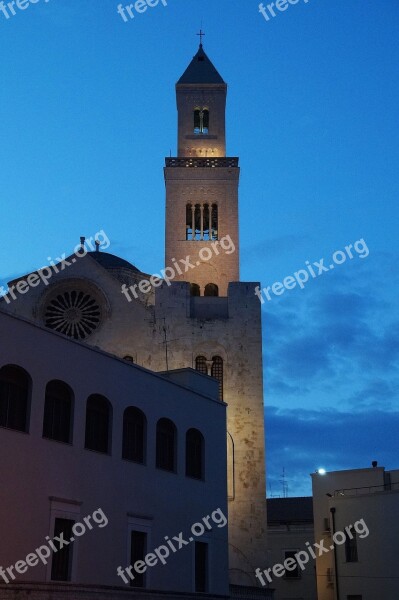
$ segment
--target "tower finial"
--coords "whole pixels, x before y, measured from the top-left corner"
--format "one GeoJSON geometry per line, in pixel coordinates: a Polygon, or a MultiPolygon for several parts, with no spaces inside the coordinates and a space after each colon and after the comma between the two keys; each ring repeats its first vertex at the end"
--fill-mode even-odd
{"type": "Polygon", "coordinates": [[[202,49],[203,44],[202,43],[202,38],[206,35],[202,30],[202,26],[201,24],[201,28],[199,33],[196,34],[199,36],[200,36],[200,46],[202,49]]]}

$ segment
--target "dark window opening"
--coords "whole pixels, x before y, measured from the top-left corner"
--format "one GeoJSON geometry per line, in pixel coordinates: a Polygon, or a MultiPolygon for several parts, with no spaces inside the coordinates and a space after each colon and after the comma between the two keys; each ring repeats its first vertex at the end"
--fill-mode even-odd
{"type": "Polygon", "coordinates": [[[210,283],[205,286],[204,292],[204,296],[208,296],[208,297],[212,296],[215,297],[219,296],[219,289],[217,285],[215,284],[210,283]]]}
{"type": "Polygon", "coordinates": [[[352,526],[350,532],[346,538],[345,545],[345,554],[347,562],[358,562],[357,540],[356,536],[356,532],[352,526]],[[349,537],[352,536],[352,539],[349,537]]]}
{"type": "Polygon", "coordinates": [[[200,286],[197,284],[194,283],[190,284],[190,292],[191,296],[197,297],[200,296],[200,286]]]}
{"type": "Polygon", "coordinates": [[[208,584],[208,544],[201,542],[195,542],[195,592],[202,593],[207,592],[208,584]]]}
{"type": "Polygon", "coordinates": [[[132,356],[128,355],[127,355],[123,357],[123,361],[124,359],[125,361],[130,363],[134,363],[134,360],[132,356]]]}
{"type": "Polygon", "coordinates": [[[210,124],[209,109],[194,109],[194,134],[200,134],[207,135],[209,132],[209,122],[210,124]]]}
{"type": "Polygon", "coordinates": [[[204,438],[200,431],[196,429],[190,429],[186,435],[186,476],[198,479],[204,479],[204,438]]]}
{"type": "Polygon", "coordinates": [[[123,446],[122,455],[123,459],[129,460],[137,463],[144,464],[145,458],[146,430],[146,419],[141,410],[133,407],[129,407],[124,411],[123,426],[123,446]]]}
{"type": "Polygon", "coordinates": [[[43,437],[65,443],[70,443],[72,438],[71,434],[73,397],[70,388],[64,382],[55,380],[48,383],[46,387],[43,427],[43,437]]]}
{"type": "Polygon", "coordinates": [[[186,220],[185,237],[186,241],[196,241],[200,240],[211,241],[218,239],[218,208],[217,204],[197,204],[194,205],[190,204],[186,204],[186,220]]]}
{"type": "Polygon", "coordinates": [[[219,384],[219,400],[223,400],[223,360],[220,356],[216,356],[214,357],[213,358],[213,362],[211,372],[211,376],[218,380],[219,384]]]}
{"type": "Polygon", "coordinates": [[[85,448],[99,452],[108,453],[110,449],[110,435],[111,413],[110,405],[107,399],[99,395],[93,395],[88,398],[86,412],[85,448]]]}
{"type": "Polygon", "coordinates": [[[294,569],[290,570],[286,569],[284,576],[284,577],[288,579],[293,578],[300,578],[300,572],[298,564],[296,561],[295,555],[299,551],[295,550],[291,550],[289,551],[285,551],[285,560],[289,558],[291,558],[295,560],[296,564],[294,569]]]}
{"type": "MultiPolygon", "coordinates": [[[[145,532],[137,531],[131,531],[131,565],[133,565],[138,561],[144,561],[147,551],[147,535],[145,532]]],[[[145,573],[138,573],[134,570],[134,579],[129,583],[133,587],[137,587],[144,588],[146,583],[145,577],[145,573]]]]}
{"type": "Polygon", "coordinates": [[[164,418],[158,421],[156,435],[156,467],[167,471],[176,472],[176,429],[174,423],[168,419],[164,418]]]}
{"type": "MultiPolygon", "coordinates": [[[[51,581],[71,581],[72,562],[73,550],[73,544],[64,545],[64,546],[53,553],[52,557],[51,576],[51,581]]],[[[69,541],[73,535],[72,528],[75,522],[75,521],[67,519],[57,518],[56,517],[54,527],[54,537],[60,537],[63,533],[63,539],[69,541]]]]}
{"type": "Polygon", "coordinates": [[[30,377],[22,368],[11,365],[0,368],[0,426],[23,432],[28,432],[30,385],[30,377]]]}

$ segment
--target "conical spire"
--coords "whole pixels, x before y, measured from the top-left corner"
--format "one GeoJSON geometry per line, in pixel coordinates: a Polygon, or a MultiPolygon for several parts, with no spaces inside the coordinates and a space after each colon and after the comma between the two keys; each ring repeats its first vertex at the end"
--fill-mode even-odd
{"type": "Polygon", "coordinates": [[[184,73],[177,83],[178,84],[226,84],[218,72],[215,67],[206,54],[201,43],[197,53],[184,73]]]}

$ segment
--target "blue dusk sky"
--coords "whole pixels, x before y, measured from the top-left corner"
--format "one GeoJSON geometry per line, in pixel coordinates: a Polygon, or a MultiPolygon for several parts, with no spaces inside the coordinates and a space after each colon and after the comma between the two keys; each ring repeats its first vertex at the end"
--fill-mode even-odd
{"type": "Polygon", "coordinates": [[[287,290],[263,303],[265,396],[267,437],[268,494],[281,495],[284,468],[289,496],[310,494],[310,472],[321,466],[329,470],[368,467],[374,459],[387,468],[399,468],[398,343],[398,225],[399,4],[397,0],[302,0],[267,20],[259,13],[257,0],[169,0],[126,22],[118,14],[116,0],[40,0],[11,16],[0,15],[1,78],[0,165],[1,223],[0,227],[1,283],[48,263],[48,258],[70,253],[82,235],[90,236],[103,229],[111,241],[110,252],[122,256],[146,272],[160,272],[164,258],[164,157],[176,153],[176,110],[174,85],[199,47],[196,35],[203,20],[206,52],[229,85],[227,120],[229,156],[240,156],[241,280],[260,281],[265,288],[323,258],[329,266],[334,253],[361,239],[367,251],[308,281],[304,288],[287,290]]]}

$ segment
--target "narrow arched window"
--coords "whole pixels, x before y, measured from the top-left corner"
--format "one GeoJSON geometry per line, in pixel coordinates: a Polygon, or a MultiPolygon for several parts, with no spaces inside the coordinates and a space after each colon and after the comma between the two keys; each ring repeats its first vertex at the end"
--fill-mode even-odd
{"type": "Polygon", "coordinates": [[[208,109],[204,109],[202,112],[202,133],[207,134],[208,134],[209,130],[209,111],[208,109]]]}
{"type": "Polygon", "coordinates": [[[55,380],[48,383],[46,387],[43,426],[43,437],[65,443],[71,443],[72,437],[73,394],[69,386],[61,381],[55,380]]]}
{"type": "Polygon", "coordinates": [[[195,365],[195,369],[201,373],[205,374],[206,375],[208,374],[207,365],[207,361],[205,357],[203,356],[200,356],[196,357],[195,365]]]}
{"type": "Polygon", "coordinates": [[[176,459],[177,455],[176,451],[177,441],[176,428],[174,424],[170,419],[162,418],[157,422],[156,439],[156,467],[167,471],[176,472],[176,459]]]}
{"type": "Polygon", "coordinates": [[[145,460],[146,432],[146,418],[144,414],[140,409],[133,407],[129,407],[124,411],[123,424],[123,441],[122,458],[128,460],[138,463],[144,464],[145,460]]]}
{"type": "Polygon", "coordinates": [[[204,438],[200,431],[196,429],[191,429],[187,431],[186,438],[186,476],[198,479],[204,479],[204,438]]]}
{"type": "Polygon", "coordinates": [[[210,124],[209,110],[206,108],[203,109],[197,108],[194,111],[194,134],[203,134],[205,135],[209,133],[209,122],[210,124]]]}
{"type": "Polygon", "coordinates": [[[195,205],[194,220],[194,235],[193,239],[198,240],[204,239],[203,238],[203,226],[202,207],[199,203],[195,205]]]}
{"type": "Polygon", "coordinates": [[[27,372],[18,366],[10,365],[0,368],[0,426],[19,431],[25,432],[29,432],[29,418],[31,379],[27,372]]]}
{"type": "Polygon", "coordinates": [[[211,211],[211,218],[210,216],[211,224],[210,239],[215,240],[219,239],[218,238],[218,205],[216,204],[212,204],[211,211]]]}
{"type": "Polygon", "coordinates": [[[104,397],[100,395],[92,395],[87,399],[86,416],[85,448],[99,452],[105,453],[109,453],[110,449],[111,427],[111,406],[108,400],[104,397]]]}
{"type": "Polygon", "coordinates": [[[213,377],[218,380],[219,384],[219,399],[223,401],[223,359],[219,356],[215,356],[213,359],[211,371],[212,378],[213,377]]]}
{"type": "Polygon", "coordinates": [[[192,205],[187,203],[186,208],[186,240],[190,240],[193,239],[193,226],[194,228],[193,219],[193,212],[192,205]]]}
{"type": "Polygon", "coordinates": [[[217,285],[212,283],[205,285],[204,294],[206,296],[218,296],[219,294],[219,289],[217,285]]]}
{"type": "Polygon", "coordinates": [[[201,133],[201,110],[199,109],[195,109],[194,112],[194,133],[197,134],[201,133]]]}
{"type": "Polygon", "coordinates": [[[192,283],[190,285],[190,292],[191,296],[195,296],[196,297],[200,296],[200,287],[198,284],[192,283]]]}

